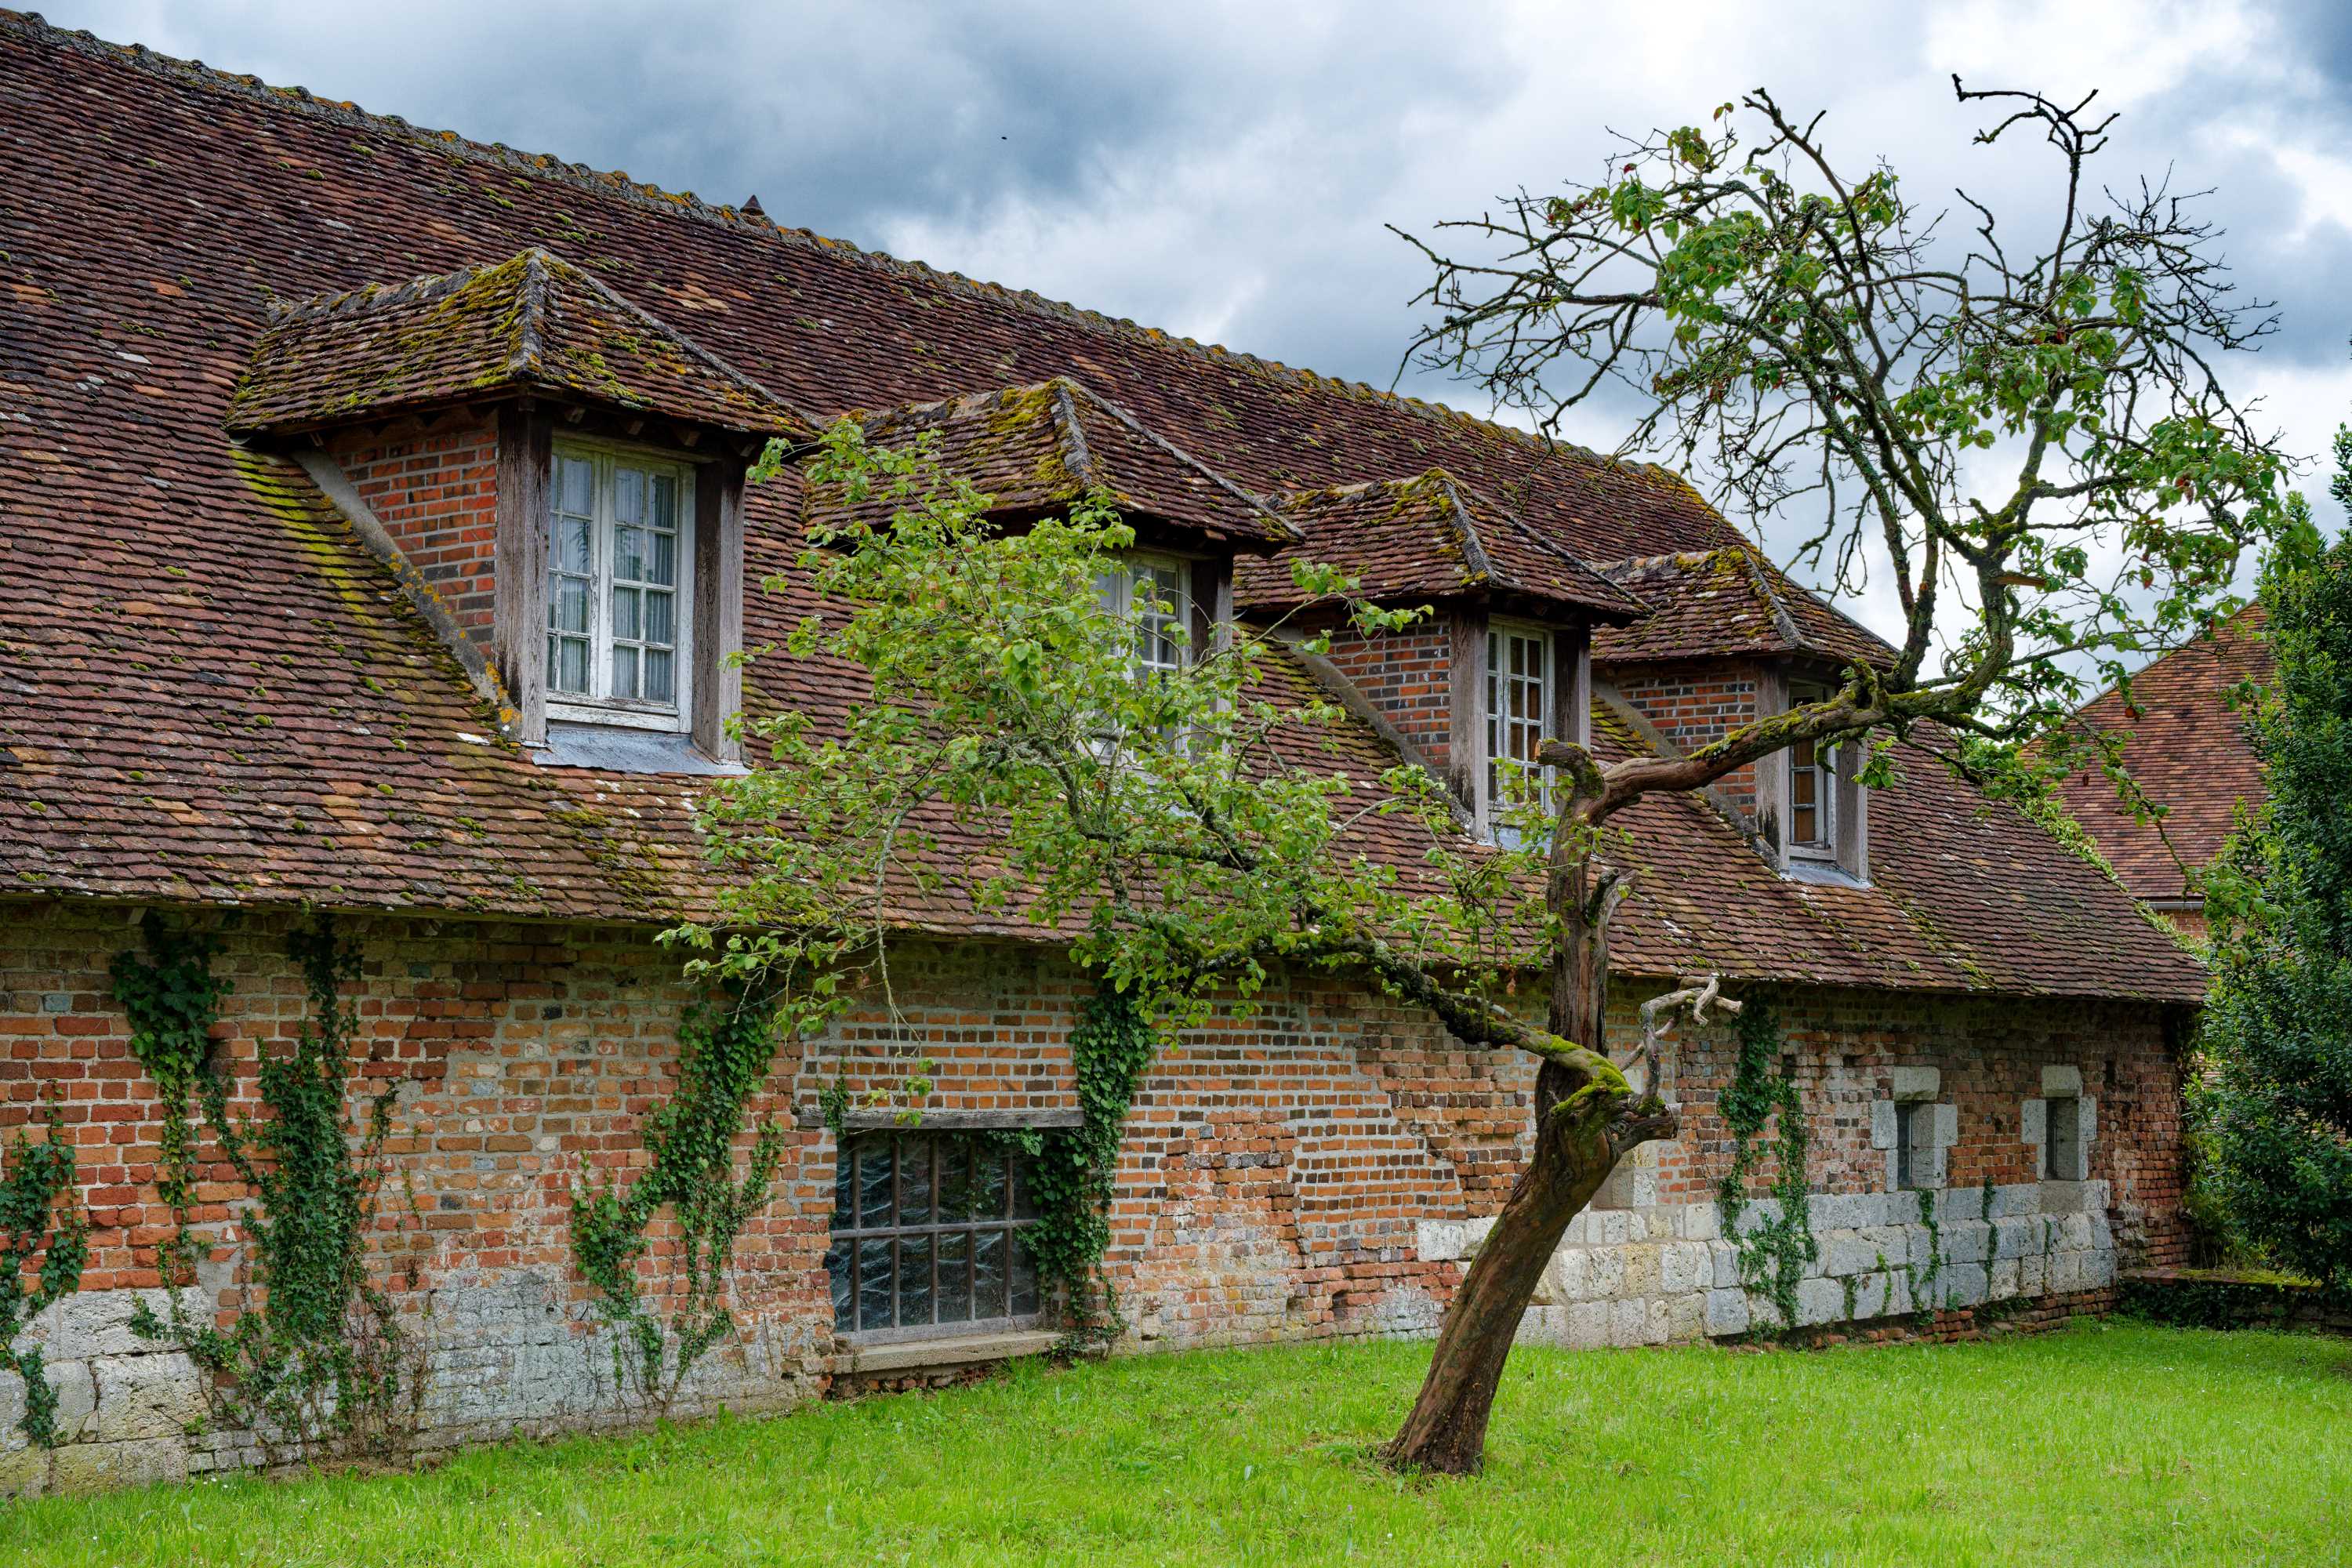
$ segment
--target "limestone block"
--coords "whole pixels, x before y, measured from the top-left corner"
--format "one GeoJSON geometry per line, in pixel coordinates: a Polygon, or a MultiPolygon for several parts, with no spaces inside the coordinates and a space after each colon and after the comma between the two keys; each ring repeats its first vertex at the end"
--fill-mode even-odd
{"type": "Polygon", "coordinates": [[[1807,1326],[1837,1321],[1843,1315],[1844,1296],[1841,1284],[1829,1279],[1811,1279],[1800,1281],[1797,1293],[1798,1324],[1807,1326]]]}
{"type": "Polygon", "coordinates": [[[1988,1248],[1992,1234],[1992,1227],[1979,1221],[1960,1221],[1943,1226],[1943,1249],[1947,1258],[1954,1260],[1981,1263],[1988,1261],[1988,1248]]]}
{"type": "Polygon", "coordinates": [[[1548,1304],[1561,1304],[1586,1298],[1589,1254],[1583,1248],[1561,1248],[1547,1265],[1543,1279],[1550,1293],[1548,1304]]]}
{"type": "Polygon", "coordinates": [[[1685,1343],[1698,1340],[1706,1334],[1705,1293],[1694,1292],[1670,1298],[1665,1301],[1667,1342],[1685,1343]]]}
{"type": "Polygon", "coordinates": [[[2098,1289],[2109,1286],[2115,1282],[2116,1268],[2116,1254],[2110,1248],[2099,1248],[2081,1254],[2081,1282],[2084,1289],[2098,1289]]]}
{"type": "Polygon", "coordinates": [[[2097,1100],[2094,1098],[2085,1096],[2078,1100],[2077,1104],[2079,1144],[2086,1152],[2095,1142],[2097,1125],[2097,1100]]]}
{"type": "Polygon", "coordinates": [[[2069,1181],[2048,1181],[2042,1184],[2042,1211],[2044,1215],[2063,1215],[2080,1213],[2084,1208],[2085,1198],[2084,1183],[2069,1181]]]}
{"type": "Polygon", "coordinates": [[[1622,1248],[1624,1267],[1622,1279],[1614,1294],[1622,1298],[1649,1298],[1657,1294],[1660,1288],[1661,1267],[1660,1258],[1661,1247],[1654,1245],[1641,1245],[1622,1248]]]}
{"type": "Polygon", "coordinates": [[[1584,1286],[1580,1300],[1609,1300],[1622,1296],[1626,1274],[1626,1254],[1622,1247],[1590,1248],[1585,1252],[1586,1267],[1584,1286]]]}
{"type": "Polygon", "coordinates": [[[2087,1214],[2077,1212],[2066,1215],[2058,1223],[2058,1246],[2061,1249],[2085,1250],[2093,1246],[2094,1240],[2090,1217],[2087,1214]]]}
{"type": "Polygon", "coordinates": [[[1718,1289],[1735,1287],[1738,1284],[1738,1251],[1735,1244],[1726,1241],[1718,1241],[1711,1244],[1713,1285],[1718,1289]]]}
{"type": "Polygon", "coordinates": [[[0,1458],[0,1498],[15,1500],[39,1497],[48,1489],[51,1467],[51,1451],[37,1446],[26,1445],[0,1458]]]}
{"type": "Polygon", "coordinates": [[[1567,1344],[1573,1349],[1597,1349],[1610,1343],[1611,1302],[1587,1301],[1573,1304],[1568,1310],[1567,1344]]]}
{"type": "Polygon", "coordinates": [[[1416,1249],[1418,1257],[1424,1261],[1458,1260],[1464,1256],[1467,1244],[1465,1224],[1457,1220],[1424,1220],[1416,1221],[1416,1249]]]}
{"type": "Polygon", "coordinates": [[[1622,1300],[1611,1303],[1610,1343],[1621,1347],[1636,1346],[1650,1342],[1650,1317],[1647,1301],[1641,1300],[1622,1300]]]}
{"type": "Polygon", "coordinates": [[[1883,1227],[1895,1221],[1891,1206],[1895,1194],[1879,1192],[1852,1194],[1849,1200],[1853,1207],[1855,1226],[1859,1228],[1883,1227]]]}
{"type": "Polygon", "coordinates": [[[1938,1104],[1933,1110],[1933,1140],[1939,1151],[1952,1147],[1958,1143],[1958,1107],[1954,1104],[1938,1104]]]}
{"type": "Polygon", "coordinates": [[[2048,1288],[2047,1278],[2047,1259],[2038,1252],[2029,1252],[2019,1258],[2019,1293],[2027,1297],[2042,1295],[2048,1288]]]}
{"type": "Polygon", "coordinates": [[[1597,1238],[1597,1233],[1592,1225],[1593,1212],[1588,1209],[1571,1217],[1562,1234],[1562,1246],[1589,1246],[1597,1238]]]}
{"type": "Polygon", "coordinates": [[[2021,1141],[2028,1144],[2038,1146],[2047,1142],[2047,1101],[2043,1098],[2023,1100],[2021,1109],[2021,1141]]]}
{"type": "Polygon", "coordinates": [[[2044,1098],[2080,1097],[2084,1085],[2080,1067],[2073,1065],[2043,1066],[2041,1075],[2042,1092],[2044,1098]]]}
{"type": "Polygon", "coordinates": [[[1935,1246],[1934,1241],[1925,1226],[1905,1226],[1908,1240],[1908,1260],[1915,1268],[1924,1268],[1929,1265],[1935,1246]]]}
{"type": "Polygon", "coordinates": [[[1876,1267],[1879,1260],[1879,1248],[1870,1238],[1869,1233],[1858,1231],[1842,1231],[1829,1237],[1825,1248],[1827,1275],[1842,1278],[1867,1273],[1876,1267]]]}
{"type": "Polygon", "coordinates": [[[1551,1306],[1531,1307],[1524,1313],[1517,1336],[1517,1343],[1561,1346],[1568,1344],[1566,1308],[1551,1306]]]}
{"type": "Polygon", "coordinates": [[[2019,1294],[2021,1271],[2019,1259],[2013,1257],[1994,1262],[1990,1268],[1989,1277],[1989,1298],[1995,1300],[2011,1298],[2019,1294]]]}
{"type": "Polygon", "coordinates": [[[1731,1234],[1745,1237],[1780,1215],[1780,1205],[1776,1199],[1754,1199],[1748,1202],[1741,1211],[1731,1234]]]}
{"type": "Polygon", "coordinates": [[[187,1469],[185,1448],[181,1439],[160,1437],[130,1442],[74,1444],[56,1450],[52,1458],[51,1489],[62,1493],[76,1493],[186,1480],[187,1469]]]}
{"type": "Polygon", "coordinates": [[[1594,1237],[1599,1244],[1612,1247],[1622,1247],[1629,1241],[1630,1217],[1624,1210],[1590,1213],[1585,1216],[1597,1233],[1594,1237]]]}
{"type": "Polygon", "coordinates": [[[1646,1324],[1643,1343],[1653,1345],[1662,1345],[1669,1342],[1672,1336],[1672,1319],[1669,1301],[1664,1297],[1653,1297],[1646,1303],[1646,1324]]]}
{"type": "Polygon", "coordinates": [[[1699,1290],[1711,1279],[1712,1271],[1708,1247],[1703,1242],[1675,1242],[1661,1247],[1659,1261],[1659,1289],[1669,1295],[1680,1295],[1699,1290]]]}
{"type": "Polygon", "coordinates": [[[1705,1297],[1705,1331],[1713,1336],[1729,1336],[1746,1331],[1750,1322],[1750,1310],[1744,1290],[1717,1289],[1709,1290],[1705,1297]]]}
{"type": "Polygon", "coordinates": [[[2016,1216],[1996,1219],[1993,1226],[1995,1240],[1994,1256],[1996,1259],[2015,1259],[2042,1249],[2042,1223],[2038,1216],[2016,1216]]]}
{"type": "Polygon", "coordinates": [[[98,1399],[92,1436],[102,1444],[160,1437],[179,1437],[204,1415],[205,1404],[197,1371],[185,1354],[169,1353],[96,1358],[89,1363],[98,1399]]]}
{"type": "Polygon", "coordinates": [[[1871,1247],[1873,1268],[1899,1264],[1908,1257],[1910,1230],[1899,1224],[1879,1224],[1861,1233],[1871,1247]]]}
{"type": "Polygon", "coordinates": [[[1681,1235],[1692,1242],[1709,1242],[1720,1237],[1720,1205],[1711,1202],[1681,1205],[1678,1214],[1678,1228],[1681,1235]]]}
{"type": "Polygon", "coordinates": [[[2039,1184],[2014,1184],[1997,1187],[1994,1212],[1997,1218],[2021,1215],[2039,1212],[2039,1184]]]}
{"type": "Polygon", "coordinates": [[[1896,1100],[1933,1100],[1940,1091],[1940,1068],[1934,1067],[1898,1067],[1892,1068],[1893,1093],[1896,1100]]]}
{"type": "Polygon", "coordinates": [[[1948,1264],[1933,1289],[1938,1305],[1972,1306],[1982,1303],[1987,1298],[1988,1280],[1986,1268],[1981,1264],[1948,1264]]]}
{"type": "Polygon", "coordinates": [[[2093,1179],[2083,1184],[2085,1209],[2104,1216],[2112,1205],[2111,1184],[2105,1179],[2093,1179]]]}
{"type": "Polygon", "coordinates": [[[1872,1103],[1872,1145],[1874,1149],[1890,1151],[1895,1148],[1897,1140],[1895,1103],[1891,1100],[1878,1100],[1872,1103]]]}
{"type": "MultiPolygon", "coordinates": [[[[71,1442],[88,1436],[97,1401],[89,1363],[78,1361],[45,1362],[44,1373],[58,1400],[53,1419],[61,1442],[71,1442]]],[[[25,1384],[20,1375],[0,1373],[0,1449],[15,1450],[29,1442],[18,1427],[26,1410],[25,1384]]]]}
{"type": "Polygon", "coordinates": [[[2049,1289],[2053,1293],[2063,1293],[2084,1289],[2084,1278],[2083,1253],[2062,1251],[2053,1255],[2049,1261],[2049,1289]]]}

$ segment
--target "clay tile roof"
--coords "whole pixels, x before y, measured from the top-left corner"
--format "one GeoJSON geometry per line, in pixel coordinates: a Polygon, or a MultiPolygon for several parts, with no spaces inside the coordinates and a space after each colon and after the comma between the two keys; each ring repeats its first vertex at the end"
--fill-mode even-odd
{"type": "Polygon", "coordinates": [[[1577,557],[1438,467],[1409,478],[1341,485],[1287,494],[1277,499],[1279,509],[1303,536],[1303,542],[1265,561],[1244,563],[1236,574],[1235,604],[1246,613],[1261,615],[1293,609],[1303,602],[1290,568],[1297,560],[1337,566],[1358,579],[1365,597],[1386,605],[1476,595],[1514,595],[1555,605],[1574,605],[1612,624],[1647,614],[1647,605],[1577,557]]]}
{"type": "Polygon", "coordinates": [[[2253,603],[2211,633],[2164,655],[2131,679],[2129,697],[2113,688],[2078,710],[2077,724],[2088,733],[2127,733],[2123,760],[2138,789],[2168,814],[2160,821],[2137,821],[2102,773],[2077,774],[2061,785],[2063,801],[2128,887],[2145,900],[2176,900],[2191,896],[2186,874],[2209,865],[2221,849],[2241,802],[2255,806],[2265,797],[2262,767],[2246,737],[2247,713],[2230,707],[2230,691],[2243,682],[2268,683],[2275,670],[2263,606],[2253,603]]]}
{"type": "MultiPolygon", "coordinates": [[[[1056,377],[1040,383],[909,405],[866,416],[862,421],[869,443],[891,447],[928,435],[944,468],[990,495],[995,515],[1030,515],[1064,509],[1091,494],[1107,493],[1123,513],[1174,524],[1185,531],[1244,550],[1272,550],[1296,539],[1294,529],[1251,494],[1145,427],[1133,415],[1071,377],[1056,377]]],[[[844,510],[838,494],[810,486],[803,502],[809,513],[844,510]]]]}
{"type": "MultiPolygon", "coordinates": [[[[693,827],[698,779],[541,766],[510,742],[459,664],[300,465],[228,437],[229,402],[277,300],[340,295],[381,280],[449,275],[542,247],[594,285],[568,295],[638,333],[656,316],[781,405],[830,417],[1070,377],[1078,428],[1115,489],[1237,531],[1259,523],[1197,472],[1204,466],[1256,497],[1440,468],[1573,558],[1592,563],[1724,550],[1739,535],[1674,474],[1547,442],[1456,412],[889,258],[551,157],[490,146],[0,12],[0,140],[10,158],[0,232],[0,890],[14,898],[302,906],[645,924],[703,908],[712,876],[693,827]],[[1134,421],[1093,413],[1077,383],[1134,421]]],[[[2031,826],[1922,763],[1873,801],[1873,890],[1784,884],[1701,802],[1654,799],[1629,814],[1646,877],[1622,916],[1624,972],[1662,976],[1713,963],[1744,977],[1926,989],[2193,999],[2198,967],[2136,921],[2118,890],[2031,826]]],[[[748,708],[825,716],[871,694],[856,669],[776,654],[746,669],[748,708]]],[[[746,580],[792,574],[801,544],[799,478],[791,471],[745,493],[746,580]]],[[[1030,935],[1020,918],[915,891],[908,918],[966,936],[1030,935]]],[[[746,595],[745,644],[780,645],[814,604],[801,591],[746,595]]],[[[1427,870],[1394,819],[1370,818],[1357,841],[1405,881],[1427,870]]],[[[1373,788],[1394,756],[1369,729],[1338,732],[1349,772],[1373,788]]],[[[1269,701],[1319,692],[1304,668],[1270,658],[1260,672],[1269,701]]],[[[457,383],[504,363],[495,334],[436,372],[457,383]]],[[[728,402],[736,393],[688,367],[661,395],[728,402]]],[[[941,854],[984,858],[990,846],[946,825],[941,854]]],[[[606,368],[649,398],[648,373],[605,349],[606,368]]],[[[595,342],[556,322],[541,342],[595,342]]],[[[560,372],[594,391],[593,366],[560,372]]]]}
{"type": "Polygon", "coordinates": [[[812,424],[760,385],[622,298],[581,268],[534,247],[502,262],[390,286],[372,286],[274,307],[232,401],[226,424],[241,434],[300,429],[514,392],[543,392],[648,412],[740,434],[807,435],[812,424]]]}
{"type": "Polygon", "coordinates": [[[1884,668],[1895,663],[1896,652],[1881,639],[1795,584],[1749,544],[1740,542],[1702,551],[1639,557],[1603,563],[1600,570],[1654,607],[1651,616],[1631,626],[1597,634],[1592,656],[1597,662],[1625,663],[1745,655],[1810,655],[1842,664],[1862,662],[1884,668]]]}

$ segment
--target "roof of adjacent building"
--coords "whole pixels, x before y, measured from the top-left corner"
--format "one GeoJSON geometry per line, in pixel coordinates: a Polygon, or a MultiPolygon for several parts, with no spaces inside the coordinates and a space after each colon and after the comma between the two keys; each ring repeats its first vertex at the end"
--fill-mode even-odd
{"type": "Polygon", "coordinates": [[[1600,568],[1611,580],[1649,604],[1652,613],[1637,622],[1596,634],[1592,658],[1603,663],[1663,661],[1731,656],[1801,656],[1841,665],[1860,662],[1885,668],[1895,662],[1895,649],[1797,584],[1744,540],[1710,548],[1606,562],[1600,568]]]}
{"type": "MultiPolygon", "coordinates": [[[[1582,561],[1724,551],[1740,537],[1675,475],[1540,441],[1463,415],[866,252],[696,200],[0,14],[0,128],[11,173],[0,241],[0,871],[16,895],[434,910],[576,921],[656,921],[695,907],[709,884],[690,821],[698,779],[539,766],[508,740],[459,664],[298,463],[240,445],[225,425],[273,300],[333,295],[398,279],[452,276],[541,247],[791,407],[819,419],[1071,379],[1253,496],[1445,472],[1582,561]]],[[[1780,882],[1701,801],[1654,799],[1633,811],[1637,854],[1654,868],[1619,920],[1620,968],[1661,976],[1696,967],[1840,984],[2194,998],[2202,972],[2139,926],[2127,899],[2006,807],[1987,805],[1924,762],[1874,804],[1875,889],[1822,889],[1780,882]]],[[[856,670],[775,658],[746,672],[751,708],[834,711],[861,693],[856,670]]],[[[796,475],[748,494],[746,580],[788,571],[800,545],[796,475]]],[[[747,646],[782,642],[806,604],[759,593],[745,606],[747,646]]],[[[944,904],[907,912],[943,930],[986,933],[1005,918],[944,904]]],[[[1303,668],[1271,659],[1263,679],[1302,698],[1313,689],[1303,668]]],[[[1403,864],[1419,852],[1376,822],[1364,843],[1403,864]]],[[[1389,756],[1369,731],[1347,738],[1370,777],[1389,756]]]]}
{"type": "Polygon", "coordinates": [[[226,424],[233,432],[254,433],[310,429],[365,417],[435,408],[504,392],[548,392],[744,434],[808,436],[814,430],[808,418],[573,265],[535,247],[502,262],[388,286],[378,285],[270,308],[246,374],[230,400],[226,424]]]}
{"type": "Polygon", "coordinates": [[[2113,688],[2078,710],[2077,722],[2089,733],[2127,735],[2122,758],[2136,788],[2166,815],[2145,819],[2119,797],[2113,784],[2098,772],[2073,775],[2062,784],[2062,798],[2127,886],[2139,897],[2162,902],[2198,899],[2188,876],[2213,862],[2232,827],[2240,804],[2259,805],[2265,795],[2262,767],[2247,739],[2245,712],[2232,706],[2231,693],[2244,682],[2267,683],[2274,669],[2263,607],[2256,602],[2211,632],[2162,656],[2131,678],[2128,693],[2113,688]]]}
{"type": "Polygon", "coordinates": [[[1408,478],[1321,488],[1278,497],[1278,505],[1303,542],[1265,562],[1247,563],[1236,573],[1235,604],[1246,613],[1289,611],[1307,602],[1290,569],[1299,560],[1337,567],[1358,580],[1357,593],[1380,604],[1502,595],[1577,607],[1614,624],[1645,614],[1647,606],[1560,545],[1438,467],[1408,478]]]}
{"type": "MultiPolygon", "coordinates": [[[[1296,539],[1295,529],[1255,497],[1143,426],[1135,416],[1069,376],[1058,376],[1034,384],[965,395],[869,415],[862,420],[869,442],[893,447],[927,437],[942,468],[990,495],[992,514],[1036,514],[1067,508],[1089,496],[1107,497],[1121,512],[1171,522],[1192,535],[1251,550],[1275,549],[1296,539]]],[[[878,500],[853,509],[812,485],[803,506],[845,516],[862,510],[887,514],[889,502],[878,500]]]]}

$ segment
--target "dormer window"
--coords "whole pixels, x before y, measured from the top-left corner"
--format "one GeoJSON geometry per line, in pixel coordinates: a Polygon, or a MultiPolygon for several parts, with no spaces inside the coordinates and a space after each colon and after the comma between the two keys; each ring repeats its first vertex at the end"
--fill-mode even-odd
{"type": "Polygon", "coordinates": [[[1487,799],[1498,807],[1508,801],[1510,787],[1504,764],[1517,763],[1519,794],[1539,802],[1543,798],[1544,773],[1537,764],[1537,752],[1545,737],[1555,731],[1554,634],[1543,628],[1492,622],[1487,636],[1486,733],[1488,763],[1487,799]]]}
{"type": "Polygon", "coordinates": [[[1133,551],[1121,555],[1117,565],[1097,575],[1097,599],[1108,613],[1136,626],[1136,668],[1139,678],[1179,672],[1190,659],[1189,629],[1192,615],[1190,563],[1176,557],[1133,551]]]}
{"type": "MultiPolygon", "coordinates": [[[[1837,853],[1834,750],[1806,739],[1790,749],[1790,852],[1811,858],[1834,860],[1837,853]]],[[[1823,688],[1791,684],[1790,695],[1792,708],[1826,700],[1831,694],[1823,688]]]]}
{"type": "Polygon", "coordinates": [[[553,719],[674,731],[691,727],[692,618],[683,611],[691,593],[693,469],[686,466],[633,453],[565,443],[553,448],[547,595],[548,712],[553,719]]]}

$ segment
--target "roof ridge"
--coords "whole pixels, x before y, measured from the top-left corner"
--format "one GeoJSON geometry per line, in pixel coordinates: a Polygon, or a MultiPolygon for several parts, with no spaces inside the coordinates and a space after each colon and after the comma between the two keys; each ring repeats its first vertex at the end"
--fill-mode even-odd
{"type": "Polygon", "coordinates": [[[1278,524],[1282,522],[1265,499],[1250,491],[1143,423],[1139,416],[1114,399],[1096,390],[1078,378],[1066,374],[1053,379],[1076,391],[1129,428],[1132,432],[1202,474],[1252,509],[1278,524]]]}
{"type": "Polygon", "coordinates": [[[553,179],[579,188],[824,252],[983,298],[1007,300],[1095,331],[1180,348],[1297,385],[1383,403],[1420,418],[1501,438],[1541,456],[1570,455],[1641,477],[1656,477],[1697,495],[1684,478],[1660,464],[1616,456],[1507,425],[1444,404],[1179,334],[1061,300],[774,222],[771,217],[632,179],[625,171],[599,172],[587,165],[412,124],[401,116],[368,111],[351,100],[322,98],[301,87],[274,87],[259,78],[173,57],[138,44],[114,44],[83,29],[58,28],[37,13],[0,9],[0,26],[63,45],[89,57],[114,61],[299,113],[317,114],[346,126],[395,132],[433,151],[482,161],[520,174],[553,179]]]}
{"type": "Polygon", "coordinates": [[[541,329],[547,309],[550,257],[543,248],[533,247],[520,255],[524,268],[521,307],[516,313],[515,342],[504,369],[509,377],[520,377],[543,368],[543,346],[541,329]]]}
{"type": "Polygon", "coordinates": [[[1072,394],[1073,381],[1066,375],[1050,378],[1047,384],[1056,413],[1065,428],[1067,453],[1073,474],[1090,490],[1099,483],[1095,471],[1094,458],[1081,426],[1072,394]]]}
{"type": "Polygon", "coordinates": [[[1463,486],[1442,466],[1434,466],[1407,483],[1424,481],[1434,483],[1444,490],[1449,510],[1463,551],[1464,562],[1474,581],[1482,581],[1491,587],[1496,585],[1496,569],[1482,540],[1477,535],[1476,519],[1463,501],[1463,486]]]}
{"type": "Polygon", "coordinates": [[[753,392],[772,405],[793,416],[812,433],[822,428],[820,422],[741,369],[704,347],[688,333],[626,298],[585,268],[550,252],[541,247],[532,247],[524,254],[536,258],[530,265],[542,269],[548,262],[592,289],[604,300],[640,322],[666,335],[707,369],[753,392]]]}

